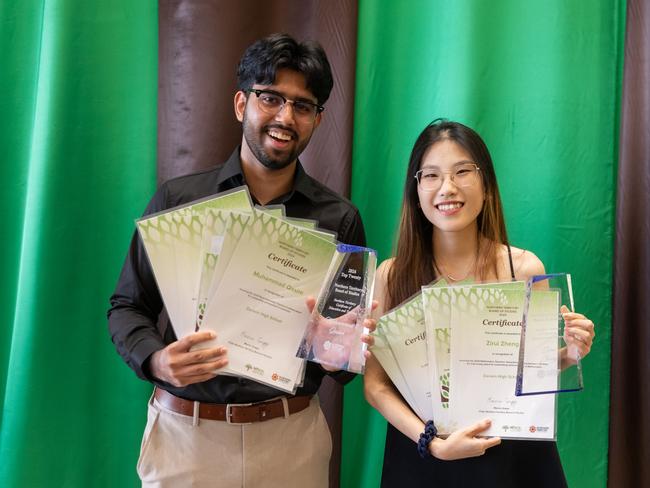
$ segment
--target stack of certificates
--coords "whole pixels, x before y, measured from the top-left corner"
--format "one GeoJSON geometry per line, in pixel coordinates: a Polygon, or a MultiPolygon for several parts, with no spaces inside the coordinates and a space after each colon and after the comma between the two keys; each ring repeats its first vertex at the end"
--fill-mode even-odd
{"type": "MultiPolygon", "coordinates": [[[[565,298],[545,279],[536,284],[520,282],[484,284],[456,284],[450,287],[443,280],[422,288],[421,292],[379,319],[373,353],[405,400],[423,421],[433,419],[440,435],[445,435],[486,418],[492,419],[491,427],[482,435],[512,438],[550,440],[556,437],[556,395],[550,394],[565,390],[559,358],[566,355],[566,348],[558,338],[558,311],[565,298]]],[[[573,371],[579,368],[579,356],[574,363],[573,371]]]]}
{"type": "Polygon", "coordinates": [[[217,332],[217,339],[200,344],[200,349],[224,344],[228,349],[229,365],[218,373],[246,377],[288,392],[294,392],[304,380],[305,359],[296,356],[313,315],[306,305],[306,297],[318,295],[337,252],[337,242],[334,234],[317,229],[317,221],[285,218],[283,207],[257,208],[252,205],[247,187],[236,189],[145,217],[136,223],[175,333],[178,339],[200,330],[211,330],[217,332]]]}

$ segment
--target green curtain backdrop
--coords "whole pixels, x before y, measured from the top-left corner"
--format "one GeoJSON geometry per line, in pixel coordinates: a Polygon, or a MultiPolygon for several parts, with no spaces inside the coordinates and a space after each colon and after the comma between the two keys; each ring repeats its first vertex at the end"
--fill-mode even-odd
{"type": "MultiPolygon", "coordinates": [[[[619,103],[625,5],[622,0],[548,0],[487,2],[482,0],[387,2],[360,1],[353,153],[352,199],[361,208],[370,246],[377,248],[381,258],[390,257],[409,152],[420,130],[437,116],[460,121],[476,129],[485,138],[495,162],[512,244],[534,251],[545,263],[547,271],[569,272],[573,275],[576,307],[597,323],[597,343],[584,363],[585,391],[561,397],[558,443],[570,487],[605,487],[607,476],[607,455],[613,227],[619,103]]],[[[359,378],[345,390],[342,487],[374,487],[379,485],[386,422],[364,402],[359,378]]]]}
{"type": "Polygon", "coordinates": [[[155,2],[120,0],[69,1],[63,0],[0,1],[0,177],[5,186],[0,194],[3,228],[0,249],[2,272],[0,279],[0,395],[2,418],[0,436],[0,487],[95,487],[136,486],[135,459],[145,419],[146,385],[138,381],[115,353],[107,332],[105,313],[133,228],[133,219],[139,215],[156,185],[157,6],[155,2]]]}
{"type": "MultiPolygon", "coordinates": [[[[0,242],[0,461],[0,487],[136,486],[135,461],[145,420],[148,386],[138,380],[116,354],[107,333],[104,313],[133,229],[133,219],[140,214],[156,183],[157,3],[152,1],[108,0],[25,0],[0,2],[0,175],[5,185],[0,197],[3,232],[0,242]]],[[[549,271],[570,271],[574,277],[577,307],[596,321],[598,336],[592,355],[585,361],[585,391],[561,399],[559,445],[571,487],[604,487],[606,478],[611,268],[624,0],[503,0],[496,2],[481,0],[387,2],[360,1],[352,195],[363,214],[370,244],[386,259],[391,252],[408,154],[417,134],[431,119],[442,116],[468,123],[484,136],[495,159],[512,243],[538,253],[549,271]]],[[[360,380],[346,387],[342,487],[376,487],[381,473],[385,423],[362,399],[360,380]]]]}

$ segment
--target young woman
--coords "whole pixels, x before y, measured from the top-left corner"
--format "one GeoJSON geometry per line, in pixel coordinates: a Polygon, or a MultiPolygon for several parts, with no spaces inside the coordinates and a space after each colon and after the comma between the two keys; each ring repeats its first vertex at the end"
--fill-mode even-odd
{"type": "MultiPolygon", "coordinates": [[[[476,282],[524,280],[533,275],[544,274],[544,265],[533,253],[509,246],[499,193],[491,157],[485,144],[475,131],[459,123],[437,120],[426,127],[416,141],[409,162],[396,255],[378,268],[375,292],[379,303],[378,316],[400,304],[430,282],[443,277],[448,283],[471,279],[476,282]]],[[[429,456],[423,459],[417,452],[416,445],[425,425],[412,411],[396,389],[380,365],[373,357],[368,357],[364,382],[366,399],[389,421],[382,479],[382,487],[427,486],[561,487],[566,485],[555,443],[539,441],[511,441],[479,437],[491,424],[488,418],[453,433],[445,439],[435,437],[428,445],[429,456]]],[[[594,336],[594,324],[580,313],[569,313],[567,309],[563,315],[565,323],[565,337],[577,347],[582,358],[589,352],[594,336]]]]}

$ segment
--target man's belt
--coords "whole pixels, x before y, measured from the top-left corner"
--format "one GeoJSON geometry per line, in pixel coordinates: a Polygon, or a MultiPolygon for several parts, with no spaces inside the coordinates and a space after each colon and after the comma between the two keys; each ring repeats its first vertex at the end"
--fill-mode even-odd
{"type": "Polygon", "coordinates": [[[174,412],[187,416],[195,416],[195,404],[198,404],[198,418],[205,419],[223,421],[234,424],[247,424],[264,421],[280,417],[287,417],[292,414],[302,411],[308,407],[312,396],[298,396],[287,398],[282,398],[258,403],[238,404],[220,404],[190,401],[176,396],[160,388],[156,388],[154,396],[158,403],[165,408],[174,412]]]}

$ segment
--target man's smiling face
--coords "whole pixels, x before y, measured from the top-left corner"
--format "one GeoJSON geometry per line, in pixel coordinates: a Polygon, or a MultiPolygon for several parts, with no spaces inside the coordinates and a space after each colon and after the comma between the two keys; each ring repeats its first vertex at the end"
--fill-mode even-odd
{"type": "MultiPolygon", "coordinates": [[[[236,94],[235,103],[235,109],[237,117],[243,124],[243,143],[247,145],[254,157],[265,167],[271,169],[281,169],[293,163],[306,147],[315,129],[319,125],[321,118],[321,113],[310,119],[297,116],[292,102],[285,103],[281,110],[274,115],[266,113],[260,109],[257,96],[254,92],[245,93],[240,91],[236,94]]],[[[288,100],[317,103],[315,96],[307,89],[304,75],[290,69],[278,69],[273,85],[253,85],[253,89],[267,90],[278,93],[288,100]]]]}

